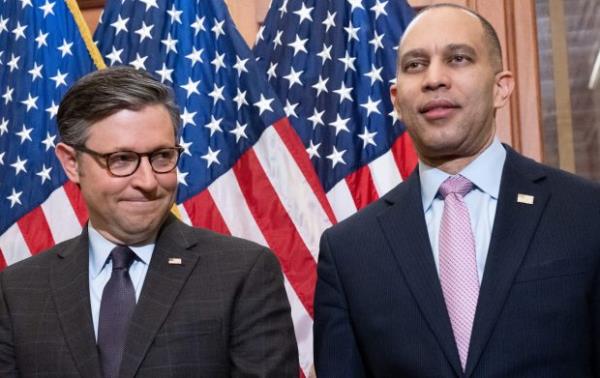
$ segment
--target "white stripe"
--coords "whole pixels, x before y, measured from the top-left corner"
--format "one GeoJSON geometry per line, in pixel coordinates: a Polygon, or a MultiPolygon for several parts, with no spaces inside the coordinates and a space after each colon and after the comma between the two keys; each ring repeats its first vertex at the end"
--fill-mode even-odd
{"type": "Polygon", "coordinates": [[[182,205],[184,204],[182,204],[176,205],[176,206],[179,212],[181,219],[181,221],[187,224],[188,225],[192,225],[191,219],[184,206],[182,205]]]}
{"type": "Polygon", "coordinates": [[[400,174],[399,168],[396,163],[391,149],[386,152],[386,153],[373,161],[368,165],[374,185],[379,196],[381,197],[401,182],[402,182],[402,178],[400,174]]]}
{"type": "Polygon", "coordinates": [[[16,222],[12,226],[7,229],[5,233],[0,236],[0,248],[2,251],[6,264],[9,265],[13,264],[30,256],[31,254],[23,236],[16,222]]]}
{"type": "Polygon", "coordinates": [[[232,235],[251,240],[262,245],[269,246],[254,218],[245,200],[236,177],[232,169],[230,169],[211,184],[208,189],[224,221],[232,235]]]}
{"type": "Polygon", "coordinates": [[[318,258],[319,240],[322,233],[325,229],[331,226],[331,222],[310,185],[274,127],[266,129],[253,148],[260,163],[271,183],[280,201],[308,249],[316,261],[318,258]]]}
{"type": "Polygon", "coordinates": [[[290,304],[292,317],[296,339],[299,351],[299,356],[300,366],[306,377],[308,377],[313,364],[313,336],[312,331],[313,321],[298,297],[291,285],[286,278],[284,281],[285,288],[290,304]]]}
{"type": "Polygon", "coordinates": [[[59,243],[65,240],[78,236],[81,232],[82,228],[77,217],[65,192],[63,187],[61,186],[52,193],[41,206],[44,215],[48,224],[55,243],[59,243]]]}
{"type": "Polygon", "coordinates": [[[345,180],[341,180],[327,193],[327,197],[335,215],[338,222],[348,217],[356,212],[357,210],[354,200],[351,193],[345,180]]]}

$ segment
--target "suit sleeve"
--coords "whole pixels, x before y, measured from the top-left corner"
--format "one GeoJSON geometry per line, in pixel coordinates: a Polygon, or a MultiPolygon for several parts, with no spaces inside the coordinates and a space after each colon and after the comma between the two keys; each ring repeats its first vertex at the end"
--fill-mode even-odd
{"type": "Polygon", "coordinates": [[[595,365],[593,366],[594,370],[594,376],[600,378],[600,265],[596,270],[596,275],[593,288],[592,299],[592,324],[594,332],[592,337],[593,347],[593,360],[595,365]]]}
{"type": "Polygon", "coordinates": [[[11,320],[7,305],[5,300],[4,285],[4,275],[0,272],[0,377],[17,377],[18,373],[15,352],[11,320]]]}
{"type": "Polygon", "coordinates": [[[327,231],[321,238],[318,268],[318,276],[315,295],[314,309],[315,313],[314,324],[314,341],[315,365],[317,376],[324,377],[366,377],[364,367],[352,326],[345,294],[338,274],[333,252],[330,247],[327,231]]]}
{"type": "Polygon", "coordinates": [[[273,253],[265,249],[259,255],[249,272],[244,284],[237,296],[233,317],[232,333],[230,339],[230,349],[232,366],[231,377],[298,377],[299,373],[298,351],[291,316],[290,307],[283,284],[283,276],[277,259],[273,253]]]}

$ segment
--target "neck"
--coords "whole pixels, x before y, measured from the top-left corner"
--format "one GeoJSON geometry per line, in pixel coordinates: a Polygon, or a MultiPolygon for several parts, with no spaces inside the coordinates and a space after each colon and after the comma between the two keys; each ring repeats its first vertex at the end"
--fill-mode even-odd
{"type": "Polygon", "coordinates": [[[473,154],[469,155],[444,156],[439,158],[432,157],[434,158],[419,156],[421,161],[431,167],[439,169],[451,175],[455,175],[462,171],[467,166],[478,157],[490,146],[494,139],[494,134],[492,134],[485,144],[473,154]]]}

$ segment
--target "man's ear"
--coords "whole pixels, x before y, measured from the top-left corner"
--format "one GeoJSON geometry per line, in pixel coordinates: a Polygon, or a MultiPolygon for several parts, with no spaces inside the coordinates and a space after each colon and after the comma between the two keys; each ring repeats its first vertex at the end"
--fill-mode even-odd
{"type": "Polygon", "coordinates": [[[513,74],[509,71],[503,71],[495,75],[497,76],[495,77],[494,98],[494,108],[497,109],[502,108],[507,102],[509,98],[513,91],[515,84],[513,74]]]}
{"type": "Polygon", "coordinates": [[[79,171],[78,167],[77,154],[76,150],[72,147],[66,144],[61,142],[56,145],[55,149],[55,153],[68,177],[72,181],[77,184],[79,184],[79,171]]]}
{"type": "Polygon", "coordinates": [[[399,106],[397,106],[397,84],[392,84],[390,87],[390,95],[393,106],[399,120],[402,120],[402,115],[400,111],[399,106]]]}

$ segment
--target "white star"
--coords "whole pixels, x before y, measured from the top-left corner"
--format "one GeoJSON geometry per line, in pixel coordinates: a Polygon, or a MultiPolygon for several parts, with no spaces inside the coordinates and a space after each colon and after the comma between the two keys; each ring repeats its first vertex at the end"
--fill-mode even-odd
{"type": "Polygon", "coordinates": [[[298,15],[300,18],[299,24],[297,25],[301,25],[304,20],[314,21],[313,20],[311,16],[311,13],[314,8],[315,7],[309,7],[311,8],[306,7],[304,3],[302,3],[301,7],[302,8],[298,10],[293,12],[293,13],[298,15]]]}
{"type": "Polygon", "coordinates": [[[364,8],[362,4],[362,0],[346,0],[349,2],[351,6],[351,12],[356,8],[364,9],[364,8]]]}
{"type": "Polygon", "coordinates": [[[43,77],[41,73],[41,69],[43,68],[43,65],[38,65],[37,62],[34,62],[34,67],[30,70],[27,72],[32,75],[32,81],[33,83],[36,79],[37,78],[43,78],[43,77]]]}
{"type": "Polygon", "coordinates": [[[198,90],[198,86],[202,80],[194,81],[190,78],[192,77],[188,77],[188,83],[184,85],[180,85],[180,87],[186,90],[187,94],[187,98],[189,98],[192,94],[197,93],[195,94],[200,94],[198,90]]]}
{"type": "Polygon", "coordinates": [[[196,124],[194,120],[194,116],[195,116],[197,112],[190,112],[186,109],[188,108],[184,108],[184,112],[181,114],[181,118],[184,127],[188,124],[190,124],[194,126],[196,126],[196,124]]]}
{"type": "Polygon", "coordinates": [[[204,26],[205,17],[199,18],[196,14],[196,17],[195,22],[190,25],[194,30],[194,36],[195,36],[201,31],[206,31],[205,27],[204,26]]]}
{"type": "Polygon", "coordinates": [[[45,112],[46,110],[49,114],[50,119],[54,118],[56,116],[59,107],[53,100],[51,106],[46,109],[45,112]]]}
{"type": "Polygon", "coordinates": [[[8,25],[9,18],[2,18],[4,17],[0,15],[0,33],[2,33],[4,31],[8,32],[7,23],[8,25]]]}
{"type": "Polygon", "coordinates": [[[259,115],[263,115],[261,114],[266,110],[273,112],[271,111],[273,111],[270,104],[275,100],[273,99],[266,99],[262,93],[260,95],[260,100],[253,105],[259,108],[259,115]]]}
{"type": "Polygon", "coordinates": [[[295,71],[293,67],[290,67],[290,73],[282,77],[289,81],[288,87],[291,89],[295,83],[301,86],[303,85],[301,80],[300,79],[300,75],[305,71],[299,70],[301,71],[295,71]]]}
{"type": "Polygon", "coordinates": [[[115,38],[122,31],[126,32],[127,34],[128,30],[128,29],[126,25],[129,19],[130,18],[122,18],[119,14],[118,17],[117,21],[114,22],[110,25],[116,29],[115,34],[115,38]]]}
{"type": "Polygon", "coordinates": [[[12,167],[15,168],[16,172],[15,174],[17,175],[21,172],[23,172],[27,173],[27,171],[25,167],[26,162],[27,164],[27,159],[23,160],[22,161],[18,155],[17,160],[15,163],[11,164],[12,167]]]}
{"type": "Polygon", "coordinates": [[[280,13],[280,17],[284,17],[282,16],[287,13],[287,8],[288,0],[284,0],[283,4],[282,5],[278,10],[280,13]]]}
{"type": "Polygon", "coordinates": [[[243,104],[244,105],[248,105],[248,103],[246,99],[246,95],[247,91],[241,91],[239,87],[237,89],[237,94],[233,99],[237,104],[237,109],[240,110],[243,104]]]}
{"type": "Polygon", "coordinates": [[[320,57],[322,59],[322,63],[323,65],[325,61],[330,60],[331,60],[331,53],[332,45],[329,46],[328,47],[326,43],[323,44],[323,48],[320,53],[315,54],[320,57]]]}
{"type": "Polygon", "coordinates": [[[53,7],[55,6],[55,2],[50,3],[48,2],[50,1],[46,0],[45,4],[39,7],[39,9],[43,10],[43,15],[45,19],[46,17],[46,16],[50,14],[54,15],[53,7]]]}
{"type": "Polygon", "coordinates": [[[18,62],[20,58],[20,56],[15,56],[15,55],[11,53],[11,59],[7,64],[10,68],[10,72],[13,72],[13,70],[17,70],[19,69],[18,62]]]}
{"type": "Polygon", "coordinates": [[[378,106],[381,102],[381,100],[373,101],[369,95],[367,102],[359,105],[367,110],[367,118],[371,113],[375,112],[373,113],[381,114],[380,110],[379,112],[378,106]]]}
{"type": "Polygon", "coordinates": [[[323,79],[321,75],[319,75],[319,81],[311,87],[317,90],[317,96],[318,96],[323,92],[324,92],[328,93],[329,91],[326,86],[327,82],[328,82],[329,78],[323,79]]]}
{"type": "Polygon", "coordinates": [[[293,42],[288,44],[288,46],[293,47],[294,51],[294,52],[293,56],[297,56],[295,55],[300,51],[307,53],[307,51],[305,45],[308,40],[308,38],[304,39],[300,39],[299,35],[296,35],[296,40],[293,42]]]}
{"type": "Polygon", "coordinates": [[[344,82],[342,82],[340,88],[336,90],[332,91],[337,94],[340,95],[340,103],[343,103],[344,100],[348,100],[353,103],[353,99],[350,94],[353,89],[353,87],[346,87],[344,82]]]}
{"type": "Polygon", "coordinates": [[[369,77],[371,80],[371,85],[372,85],[377,81],[382,81],[383,83],[383,80],[381,76],[381,72],[383,68],[383,67],[378,68],[378,70],[372,63],[371,70],[371,71],[363,75],[369,77]]]}
{"type": "Polygon", "coordinates": [[[73,55],[71,51],[71,48],[73,44],[73,42],[69,43],[65,40],[67,39],[63,39],[63,44],[57,49],[61,51],[61,57],[65,57],[67,55],[73,55]]]}
{"type": "Polygon", "coordinates": [[[185,142],[185,141],[181,136],[179,145],[183,148],[183,154],[188,154],[186,155],[192,156],[191,152],[190,151],[190,146],[194,143],[190,142],[185,142]]]}
{"type": "Polygon", "coordinates": [[[324,125],[324,123],[322,119],[322,117],[325,112],[326,111],[317,112],[317,111],[316,107],[312,116],[307,119],[313,123],[313,130],[316,129],[317,125],[324,125]]]}
{"type": "Polygon", "coordinates": [[[220,164],[219,160],[218,159],[218,155],[220,152],[220,150],[213,151],[209,145],[207,154],[203,155],[201,158],[206,160],[207,162],[207,168],[211,166],[213,163],[220,164]]]}
{"type": "Polygon", "coordinates": [[[215,23],[213,27],[211,29],[215,34],[215,39],[218,39],[220,35],[225,35],[225,33],[223,30],[224,23],[225,21],[223,20],[219,22],[215,19],[215,23]]]}
{"type": "Polygon", "coordinates": [[[178,41],[177,39],[172,39],[170,31],[167,36],[167,39],[161,40],[161,43],[165,45],[166,49],[165,53],[168,54],[171,50],[175,53],[177,53],[176,45],[178,41]]]}
{"type": "Polygon", "coordinates": [[[181,24],[181,13],[182,15],[183,11],[178,10],[175,8],[175,4],[172,4],[172,8],[171,9],[166,11],[169,15],[171,19],[170,23],[176,23],[174,22],[181,24]]]}
{"type": "Polygon", "coordinates": [[[161,69],[154,72],[161,76],[161,82],[165,83],[165,80],[172,82],[172,78],[171,77],[173,70],[174,69],[169,69],[167,68],[165,63],[163,63],[161,69]]]}
{"type": "Polygon", "coordinates": [[[335,21],[335,17],[337,12],[334,12],[332,15],[328,10],[327,14],[327,18],[321,23],[326,26],[326,33],[331,27],[335,27],[336,26],[335,21]]]}
{"type": "Polygon", "coordinates": [[[60,70],[57,70],[57,72],[55,76],[49,78],[54,81],[55,81],[55,88],[57,88],[61,85],[67,85],[65,80],[68,75],[68,72],[63,74],[60,70]]]}
{"type": "Polygon", "coordinates": [[[277,76],[276,72],[275,71],[278,65],[278,63],[271,62],[268,70],[267,71],[268,79],[276,78],[277,76]]]}
{"type": "Polygon", "coordinates": [[[388,15],[386,11],[385,12],[385,7],[389,1],[381,2],[378,0],[377,0],[375,5],[369,9],[375,12],[375,21],[382,14],[387,16],[388,15]]]}
{"type": "Polygon", "coordinates": [[[392,124],[395,124],[399,119],[397,112],[396,113],[395,109],[391,109],[393,110],[387,114],[392,117],[392,124]]]}
{"type": "Polygon", "coordinates": [[[5,152],[1,152],[3,153],[0,153],[0,165],[4,165],[4,160],[5,152]]]}
{"type": "Polygon", "coordinates": [[[246,139],[248,138],[245,132],[245,130],[247,126],[247,124],[240,124],[237,120],[236,123],[236,127],[232,130],[229,131],[229,133],[234,134],[236,138],[236,143],[238,143],[241,138],[245,138],[246,139]]]}
{"type": "Polygon", "coordinates": [[[309,155],[310,160],[311,159],[316,156],[318,158],[320,158],[321,157],[318,151],[318,149],[321,145],[321,143],[319,143],[316,145],[314,144],[312,140],[310,141],[310,145],[306,150],[309,155]]]}
{"type": "Polygon", "coordinates": [[[199,49],[198,51],[194,45],[190,54],[186,55],[186,58],[191,60],[191,65],[192,69],[194,67],[196,63],[203,63],[203,61],[201,55],[202,54],[204,49],[199,49]]]}
{"type": "Polygon", "coordinates": [[[249,59],[247,58],[242,60],[239,56],[236,56],[236,64],[232,66],[238,71],[238,76],[241,76],[242,72],[248,72],[247,68],[245,66],[249,59]]]}
{"type": "Polygon", "coordinates": [[[186,177],[189,173],[180,171],[178,167],[177,169],[177,182],[182,185],[187,186],[186,177]]]}
{"type": "Polygon", "coordinates": [[[21,143],[22,145],[25,141],[26,140],[32,141],[31,134],[31,133],[33,130],[33,128],[31,128],[27,129],[24,124],[22,127],[22,130],[14,134],[18,135],[21,139],[20,145],[21,143]]]}
{"type": "Polygon", "coordinates": [[[287,101],[286,99],[286,105],[284,108],[285,114],[286,112],[287,117],[293,117],[291,116],[298,118],[297,113],[296,115],[295,108],[300,104],[298,103],[291,104],[288,99],[287,101]]]}
{"type": "Polygon", "coordinates": [[[363,142],[363,149],[364,149],[369,145],[377,146],[376,142],[375,144],[374,138],[377,133],[378,132],[369,132],[369,131],[365,126],[365,129],[363,133],[358,135],[358,136],[363,142]]]}
{"type": "Polygon", "coordinates": [[[145,11],[148,12],[149,8],[154,7],[158,9],[159,8],[157,4],[157,0],[141,0],[139,1],[143,3],[147,6],[146,7],[145,11]]]}
{"type": "Polygon", "coordinates": [[[333,168],[339,163],[346,164],[346,163],[343,158],[343,156],[346,151],[346,150],[337,151],[336,147],[334,145],[333,148],[333,152],[329,155],[326,157],[332,161],[332,168],[333,168]]]}
{"type": "Polygon", "coordinates": [[[37,108],[36,102],[38,98],[39,97],[32,97],[30,93],[28,95],[28,99],[23,101],[21,101],[21,103],[27,106],[27,111],[28,111],[32,108],[38,109],[37,108]]]}
{"type": "Polygon", "coordinates": [[[350,117],[346,118],[347,119],[342,119],[339,114],[337,114],[336,121],[329,123],[330,126],[335,128],[335,132],[336,136],[338,135],[340,131],[344,131],[349,132],[349,130],[346,124],[350,121],[350,117]]]}
{"type": "Polygon", "coordinates": [[[18,41],[20,37],[25,38],[25,34],[24,32],[27,27],[27,25],[25,25],[21,26],[20,22],[17,22],[17,27],[11,31],[15,34],[15,41],[18,41]]]}
{"type": "Polygon", "coordinates": [[[2,119],[2,123],[0,123],[0,136],[1,136],[8,132],[8,120],[3,117],[2,119]]]}
{"type": "Polygon", "coordinates": [[[211,117],[211,122],[205,125],[206,128],[210,129],[210,136],[213,136],[214,133],[218,131],[218,132],[222,132],[222,128],[220,126],[221,121],[222,123],[223,118],[218,119],[218,121],[212,114],[211,117]]]}
{"type": "Polygon", "coordinates": [[[379,35],[375,30],[373,39],[369,41],[369,44],[372,44],[374,48],[374,52],[377,52],[378,49],[381,48],[383,49],[384,47],[382,40],[385,34],[383,34],[379,35]]]}
{"type": "Polygon", "coordinates": [[[51,148],[53,148],[55,147],[55,143],[54,141],[56,137],[56,135],[51,135],[48,131],[46,138],[41,142],[46,146],[45,151],[47,151],[51,148]]]}
{"type": "Polygon", "coordinates": [[[255,44],[259,42],[260,41],[264,40],[263,34],[265,27],[265,25],[262,25],[258,30],[256,39],[255,44]]]}
{"type": "Polygon", "coordinates": [[[282,45],[281,36],[282,38],[283,32],[284,31],[277,31],[276,36],[273,40],[274,48],[275,48],[278,46],[282,45]]]}
{"type": "Polygon", "coordinates": [[[38,35],[35,39],[35,40],[37,43],[37,47],[38,49],[42,47],[43,46],[48,46],[47,43],[47,38],[49,34],[50,33],[42,33],[42,31],[40,29],[38,35]]]}
{"type": "Polygon", "coordinates": [[[12,192],[12,194],[6,198],[11,201],[11,206],[9,207],[13,208],[15,204],[23,205],[22,204],[20,200],[20,196],[21,196],[23,192],[22,191],[18,192],[17,193],[13,187],[12,192]]]}
{"type": "Polygon", "coordinates": [[[345,52],[345,57],[343,58],[339,58],[337,59],[343,63],[344,63],[344,71],[347,71],[349,67],[351,70],[356,71],[356,69],[354,65],[354,60],[355,62],[356,58],[350,56],[348,51],[345,52]]]}
{"type": "Polygon", "coordinates": [[[152,36],[151,32],[154,26],[155,25],[146,25],[145,21],[143,21],[141,27],[133,33],[140,35],[140,43],[144,41],[145,38],[150,38],[148,39],[152,40],[152,36]]]}
{"type": "Polygon", "coordinates": [[[146,56],[142,57],[138,54],[140,53],[136,53],[136,59],[130,62],[129,64],[139,70],[146,70],[145,63],[145,62],[148,57],[146,56]]]}
{"type": "Polygon", "coordinates": [[[34,7],[33,6],[31,2],[31,0],[20,0],[21,2],[21,8],[23,9],[27,7],[25,6],[30,6],[34,7]]]}
{"type": "Polygon", "coordinates": [[[352,24],[352,22],[350,22],[348,27],[344,27],[344,29],[348,34],[348,42],[349,42],[353,39],[359,42],[358,34],[357,34],[360,29],[360,27],[355,28],[352,24]]]}
{"type": "Polygon", "coordinates": [[[14,88],[7,87],[5,93],[1,96],[4,98],[5,102],[5,104],[7,104],[13,100],[12,95],[14,88]]]}
{"type": "Polygon", "coordinates": [[[213,98],[213,106],[215,106],[218,101],[221,100],[225,100],[223,93],[225,86],[219,87],[215,82],[213,91],[211,91],[208,95],[213,98]]]}
{"type": "Polygon", "coordinates": [[[42,170],[36,173],[36,175],[40,176],[41,180],[42,180],[42,184],[44,184],[46,180],[51,181],[50,174],[52,167],[46,168],[45,164],[43,164],[42,170]]]}
{"type": "Polygon", "coordinates": [[[115,50],[117,49],[113,46],[112,48],[112,52],[105,56],[110,60],[110,64],[111,66],[115,64],[115,62],[120,63],[122,63],[122,60],[120,56],[124,49],[115,50]]]}
{"type": "Polygon", "coordinates": [[[225,68],[226,66],[224,62],[225,54],[219,54],[217,53],[215,57],[211,62],[215,67],[215,74],[218,73],[219,69],[221,68],[225,68]]]}

